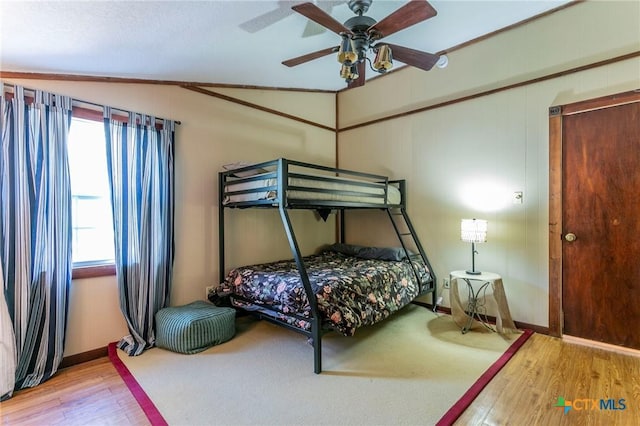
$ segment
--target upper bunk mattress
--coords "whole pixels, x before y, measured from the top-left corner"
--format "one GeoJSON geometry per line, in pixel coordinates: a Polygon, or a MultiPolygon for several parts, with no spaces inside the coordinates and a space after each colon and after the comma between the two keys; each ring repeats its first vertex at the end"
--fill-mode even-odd
{"type": "MultiPolygon", "coordinates": [[[[319,180],[322,176],[309,175],[309,178],[295,177],[288,177],[288,186],[301,188],[287,191],[287,198],[300,200],[323,201],[375,204],[385,204],[384,193],[384,186],[363,186],[361,181],[350,179],[332,177],[332,181],[319,180]],[[326,190],[337,192],[318,192],[304,188],[326,190]]],[[[270,188],[278,185],[278,180],[274,177],[259,179],[260,175],[256,175],[249,181],[243,181],[226,185],[226,190],[223,204],[264,200],[277,200],[277,191],[270,188]],[[255,192],[227,195],[229,193],[247,190],[255,190],[255,192]],[[269,188],[261,192],[260,188],[269,188]]],[[[401,205],[401,194],[399,189],[392,185],[386,185],[387,191],[386,205],[401,205]]]]}

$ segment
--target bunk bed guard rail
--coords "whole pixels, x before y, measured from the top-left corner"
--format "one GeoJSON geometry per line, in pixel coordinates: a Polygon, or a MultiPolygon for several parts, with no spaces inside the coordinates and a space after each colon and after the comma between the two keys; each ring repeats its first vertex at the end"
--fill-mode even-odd
{"type": "Polygon", "coordinates": [[[220,191],[222,204],[228,207],[267,207],[282,206],[286,208],[363,208],[397,206],[405,206],[400,187],[390,185],[389,179],[385,176],[294,161],[281,158],[279,159],[220,172],[220,191]]]}

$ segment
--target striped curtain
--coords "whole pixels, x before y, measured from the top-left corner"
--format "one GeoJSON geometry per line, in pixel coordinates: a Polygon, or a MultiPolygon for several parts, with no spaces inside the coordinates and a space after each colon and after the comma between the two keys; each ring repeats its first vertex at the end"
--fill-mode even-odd
{"type": "MultiPolygon", "coordinates": [[[[0,84],[0,210],[0,259],[2,264],[4,297],[13,327],[16,366],[14,376],[1,379],[14,380],[16,390],[35,386],[48,379],[57,371],[63,355],[67,314],[67,304],[72,268],[71,245],[71,195],[67,151],[67,140],[71,117],[71,99],[35,90],[33,102],[27,105],[23,88],[15,85],[13,99],[8,101],[0,84]]],[[[6,326],[3,319],[3,345],[8,341],[4,331],[6,326]]],[[[13,390],[0,395],[4,399],[11,397],[13,390]]]]}
{"type": "Polygon", "coordinates": [[[13,326],[10,314],[6,302],[4,291],[4,275],[2,265],[3,262],[0,262],[0,298],[0,401],[11,396],[15,385],[15,377],[16,361],[17,355],[15,349],[15,336],[13,330],[13,326]]]}
{"type": "Polygon", "coordinates": [[[155,344],[154,316],[157,311],[169,304],[174,252],[174,160],[173,156],[174,136],[174,121],[163,120],[161,130],[157,129],[155,118],[142,115],[130,114],[128,124],[112,119],[110,108],[104,108],[104,118],[107,147],[107,166],[109,174],[113,215],[115,247],[115,260],[121,310],[127,322],[130,335],[125,336],[117,346],[130,355],[138,355],[155,344]]]}

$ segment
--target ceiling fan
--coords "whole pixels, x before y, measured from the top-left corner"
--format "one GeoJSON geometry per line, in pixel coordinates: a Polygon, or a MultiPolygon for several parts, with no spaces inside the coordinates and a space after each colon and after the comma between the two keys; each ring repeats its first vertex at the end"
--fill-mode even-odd
{"type": "Polygon", "coordinates": [[[347,82],[349,87],[356,87],[364,85],[365,79],[366,62],[370,63],[372,69],[379,73],[385,73],[391,68],[393,58],[408,65],[428,71],[437,63],[440,57],[434,54],[379,41],[381,39],[437,15],[436,10],[425,0],[411,0],[407,3],[386,17],[379,21],[365,15],[371,5],[372,0],[350,0],[347,5],[357,16],[350,18],[342,24],[314,4],[309,2],[293,6],[292,9],[315,22],[340,35],[342,39],[340,45],[324,49],[284,61],[284,65],[291,67],[337,52],[339,61],[342,65],[340,75],[347,82]],[[372,50],[376,55],[373,63],[366,57],[367,50],[372,50]]]}

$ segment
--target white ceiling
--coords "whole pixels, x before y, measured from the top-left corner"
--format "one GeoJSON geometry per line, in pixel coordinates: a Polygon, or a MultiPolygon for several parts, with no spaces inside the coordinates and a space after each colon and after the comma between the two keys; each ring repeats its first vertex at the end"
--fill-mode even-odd
{"type": "MultiPolygon", "coordinates": [[[[283,60],[337,45],[340,37],[331,31],[315,31],[321,28],[289,8],[301,1],[55,1],[0,1],[0,70],[6,71],[84,75],[287,88],[338,90],[346,86],[339,76],[339,66],[333,54],[292,68],[281,65],[283,60]]],[[[570,0],[506,0],[498,1],[476,0],[432,0],[431,4],[438,12],[437,16],[385,38],[391,43],[429,52],[436,53],[562,5],[570,0]]],[[[375,0],[366,15],[379,21],[407,2],[375,0]]],[[[343,22],[354,15],[344,1],[315,1],[338,21],[343,22]]],[[[375,74],[368,71],[367,78],[375,74]]]]}

